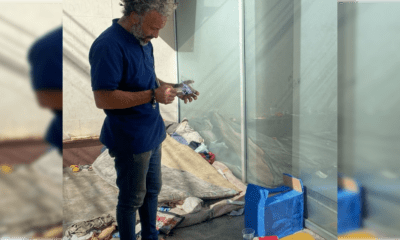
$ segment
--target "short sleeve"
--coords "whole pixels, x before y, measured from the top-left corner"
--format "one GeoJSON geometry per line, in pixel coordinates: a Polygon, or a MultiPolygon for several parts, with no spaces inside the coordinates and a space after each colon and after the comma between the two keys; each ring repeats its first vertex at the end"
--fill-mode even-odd
{"type": "Polygon", "coordinates": [[[92,46],[89,53],[89,60],[91,67],[90,71],[91,75],[92,91],[100,90],[113,90],[117,89],[122,78],[123,72],[123,54],[121,48],[115,43],[103,40],[99,41],[95,41],[92,46]]]}
{"type": "Polygon", "coordinates": [[[60,28],[55,31],[50,33],[44,37],[33,44],[28,53],[28,59],[30,66],[30,71],[32,86],[35,91],[44,90],[62,90],[62,29],[60,28]]]}

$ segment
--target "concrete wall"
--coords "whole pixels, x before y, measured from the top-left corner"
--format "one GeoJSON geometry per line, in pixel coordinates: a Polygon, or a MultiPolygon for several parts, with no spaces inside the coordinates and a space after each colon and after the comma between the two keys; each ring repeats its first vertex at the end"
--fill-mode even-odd
{"type": "Polygon", "coordinates": [[[52,113],[46,109],[40,108],[37,101],[32,87],[29,73],[30,69],[27,59],[28,50],[35,40],[61,24],[62,3],[22,3],[0,2],[0,86],[0,94],[1,98],[0,109],[1,114],[0,121],[0,140],[5,139],[18,139],[30,137],[42,137],[47,129],[48,125],[52,118],[52,113]]]}
{"type": "MultiPolygon", "coordinates": [[[[100,132],[105,116],[103,111],[96,108],[93,95],[91,88],[90,71],[90,65],[88,59],[88,55],[90,47],[98,35],[111,25],[112,19],[122,17],[122,8],[117,0],[88,0],[84,1],[76,0],[63,0],[64,12],[63,16],[64,36],[64,71],[63,75],[64,79],[63,86],[64,95],[63,118],[63,139],[77,138],[93,136],[98,136],[100,132]]],[[[164,81],[174,83],[177,81],[176,72],[176,60],[174,30],[174,18],[170,17],[165,28],[161,31],[158,39],[153,39],[152,42],[154,49],[156,72],[157,76],[164,81]]],[[[177,100],[174,103],[167,106],[161,105],[160,109],[164,119],[172,121],[177,121],[177,113],[178,109],[177,100]]]]}

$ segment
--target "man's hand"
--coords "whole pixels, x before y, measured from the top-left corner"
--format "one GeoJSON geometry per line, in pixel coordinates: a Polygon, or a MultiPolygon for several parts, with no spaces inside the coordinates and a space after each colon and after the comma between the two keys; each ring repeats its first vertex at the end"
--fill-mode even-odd
{"type": "Polygon", "coordinates": [[[195,90],[193,93],[194,94],[185,95],[181,95],[178,97],[182,100],[184,100],[185,105],[188,102],[192,102],[193,100],[197,100],[197,97],[200,93],[199,92],[195,90]]]}
{"type": "Polygon", "coordinates": [[[165,84],[163,85],[162,85],[158,88],[155,91],[155,97],[157,102],[165,104],[168,104],[172,103],[174,99],[177,95],[177,91],[173,88],[170,86],[166,84],[165,84]]]}
{"type": "Polygon", "coordinates": [[[183,99],[185,104],[188,102],[192,102],[193,100],[197,100],[197,97],[200,93],[191,86],[194,82],[193,80],[187,80],[178,85],[178,89],[184,90],[183,89],[183,84],[184,84],[188,87],[189,87],[191,94],[186,94],[182,92],[178,93],[177,95],[182,101],[183,99]]]}

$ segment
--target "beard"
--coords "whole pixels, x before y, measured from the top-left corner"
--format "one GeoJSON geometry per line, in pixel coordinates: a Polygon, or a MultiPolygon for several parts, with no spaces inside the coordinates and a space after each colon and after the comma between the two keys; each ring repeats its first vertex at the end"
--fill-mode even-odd
{"type": "Polygon", "coordinates": [[[144,36],[144,34],[142,30],[142,23],[140,22],[141,23],[132,26],[131,31],[130,31],[133,36],[139,41],[141,46],[145,46],[150,42],[145,40],[150,40],[153,38],[150,36],[144,36]]]}

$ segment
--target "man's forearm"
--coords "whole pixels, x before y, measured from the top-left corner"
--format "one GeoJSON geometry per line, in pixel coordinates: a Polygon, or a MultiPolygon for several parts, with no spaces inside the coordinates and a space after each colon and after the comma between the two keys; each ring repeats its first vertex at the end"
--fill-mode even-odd
{"type": "Polygon", "coordinates": [[[40,91],[36,91],[36,96],[41,107],[48,108],[54,110],[62,110],[63,101],[62,92],[61,90],[38,90],[40,91]]]}
{"type": "Polygon", "coordinates": [[[101,90],[99,91],[94,91],[95,102],[97,107],[101,109],[124,109],[129,108],[148,103],[152,100],[152,91],[148,90],[139,92],[132,92],[117,90],[110,91],[108,90],[101,90]]]}

